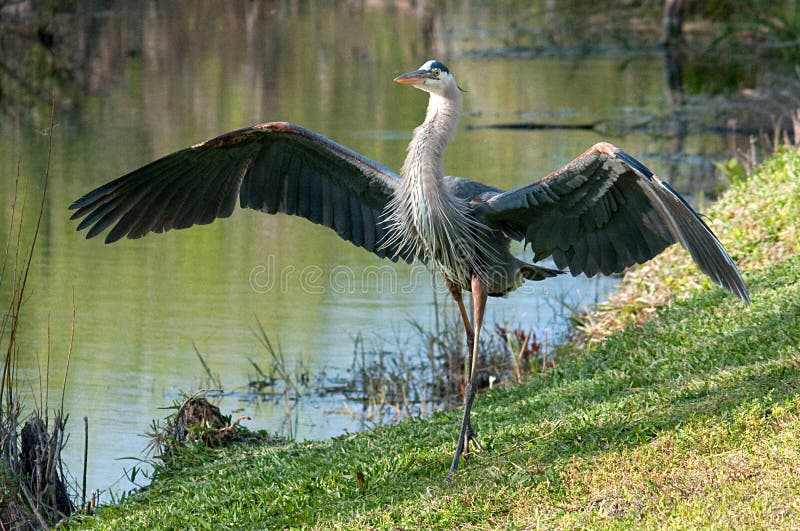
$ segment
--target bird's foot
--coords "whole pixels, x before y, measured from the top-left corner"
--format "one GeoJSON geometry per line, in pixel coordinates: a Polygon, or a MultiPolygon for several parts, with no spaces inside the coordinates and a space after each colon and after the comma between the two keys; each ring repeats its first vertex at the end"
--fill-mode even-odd
{"type": "Polygon", "coordinates": [[[479,452],[483,451],[483,447],[479,442],[477,438],[477,433],[471,426],[467,418],[462,425],[461,432],[457,441],[457,445],[455,454],[449,471],[446,477],[446,482],[451,483],[455,475],[460,458],[462,457],[466,460],[472,455],[470,451],[470,443],[474,444],[474,451],[479,452]]]}
{"type": "Polygon", "coordinates": [[[467,429],[467,432],[465,436],[463,458],[466,460],[470,458],[472,454],[470,451],[470,443],[474,444],[474,449],[475,453],[481,452],[484,450],[477,437],[477,433],[470,425],[467,429]]]}

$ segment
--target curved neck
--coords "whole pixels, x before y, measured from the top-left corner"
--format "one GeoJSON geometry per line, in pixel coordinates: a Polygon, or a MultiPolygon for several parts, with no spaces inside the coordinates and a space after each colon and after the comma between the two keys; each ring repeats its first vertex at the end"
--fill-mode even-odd
{"type": "Polygon", "coordinates": [[[424,122],[415,129],[401,173],[404,177],[388,206],[389,242],[410,255],[420,257],[427,263],[436,265],[448,280],[467,290],[474,275],[484,270],[482,254],[474,252],[476,245],[489,249],[480,235],[487,229],[471,214],[467,201],[454,195],[445,184],[442,166],[442,157],[445,148],[455,135],[461,111],[461,95],[453,85],[451,93],[446,93],[446,97],[431,94],[424,122]]]}
{"type": "Polygon", "coordinates": [[[449,94],[447,98],[431,93],[424,122],[415,129],[401,173],[404,177],[425,182],[440,180],[443,176],[442,163],[444,149],[453,138],[456,132],[461,112],[461,96],[456,88],[455,94],[449,94]]]}

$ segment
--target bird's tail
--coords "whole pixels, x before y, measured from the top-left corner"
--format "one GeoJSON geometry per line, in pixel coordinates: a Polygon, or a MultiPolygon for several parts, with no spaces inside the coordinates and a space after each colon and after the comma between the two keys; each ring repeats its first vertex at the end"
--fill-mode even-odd
{"type": "Polygon", "coordinates": [[[537,281],[556,276],[565,273],[562,270],[547,268],[535,265],[534,264],[522,263],[520,270],[521,273],[526,280],[537,281]]]}

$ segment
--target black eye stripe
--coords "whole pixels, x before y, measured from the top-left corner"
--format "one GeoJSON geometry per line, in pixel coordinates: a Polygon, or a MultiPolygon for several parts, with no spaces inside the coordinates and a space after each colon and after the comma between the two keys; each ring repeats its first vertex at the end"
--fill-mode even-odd
{"type": "Polygon", "coordinates": [[[430,69],[434,71],[438,70],[441,72],[449,73],[449,71],[446,66],[441,63],[437,61],[435,61],[430,65],[430,69]]]}

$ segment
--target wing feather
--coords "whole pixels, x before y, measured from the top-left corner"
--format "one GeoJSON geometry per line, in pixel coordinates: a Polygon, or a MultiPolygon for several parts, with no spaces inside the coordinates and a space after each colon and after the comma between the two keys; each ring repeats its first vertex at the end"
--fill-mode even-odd
{"type": "Polygon", "coordinates": [[[284,185],[282,205],[281,211],[286,214],[293,215],[297,214],[298,198],[298,178],[289,178],[289,176],[300,176],[305,170],[303,162],[298,156],[294,155],[289,157],[286,165],[285,174],[281,176],[284,185]]]}
{"type": "Polygon", "coordinates": [[[350,224],[351,230],[350,241],[357,246],[363,246],[364,242],[363,220],[362,218],[361,205],[355,197],[351,196],[349,197],[350,217],[350,224]]]}
{"type": "Polygon", "coordinates": [[[176,209],[177,213],[174,220],[173,227],[177,229],[181,229],[190,227],[195,224],[202,224],[204,212],[209,206],[207,203],[207,191],[210,185],[216,181],[225,169],[223,162],[216,157],[204,165],[204,172],[207,177],[200,180],[196,180],[193,175],[189,175],[193,182],[191,186],[182,187],[182,194],[180,197],[180,203],[176,205],[176,209]]]}
{"type": "MultiPolygon", "coordinates": [[[[335,230],[341,237],[382,257],[397,258],[396,248],[382,248],[385,231],[380,225],[382,213],[399,183],[399,177],[383,166],[307,129],[286,122],[271,122],[225,134],[166,156],[91,191],[72,204],[72,219],[81,219],[78,230],[88,229],[87,237],[93,237],[110,228],[105,242],[110,243],[123,237],[138,238],[150,232],[161,232],[209,223],[218,218],[231,215],[238,201],[241,206],[270,214],[281,213],[300,216],[335,230]]],[[[410,262],[415,257],[400,253],[402,258],[410,262]]]]}
{"type": "Polygon", "coordinates": [[[165,210],[178,191],[175,187],[163,186],[158,194],[143,213],[138,222],[131,227],[129,234],[131,239],[139,238],[152,231],[159,231],[159,222],[163,223],[165,210]]]}
{"type": "MultiPolygon", "coordinates": [[[[322,215],[322,224],[327,227],[334,227],[334,222],[333,201],[324,201],[322,204],[323,208],[322,215]]],[[[324,197],[332,198],[333,194],[333,185],[327,181],[323,181],[322,186],[322,192],[324,197]]]]}
{"type": "Polygon", "coordinates": [[[639,161],[609,143],[599,143],[564,167],[538,182],[507,192],[494,194],[483,202],[481,213],[488,223],[503,230],[511,237],[523,236],[534,252],[536,262],[551,255],[558,267],[567,268],[575,275],[583,273],[589,275],[618,273],[634,263],[642,263],[654,257],[672,243],[679,242],[688,250],[700,269],[714,281],[749,303],[749,297],[745,283],[732,259],[714,234],[683,198],[665,182],[656,176],[639,161]]]}
{"type": "Polygon", "coordinates": [[[374,248],[377,242],[375,226],[376,222],[374,214],[372,210],[362,204],[360,205],[362,222],[363,242],[363,246],[366,248],[374,248]]]}

